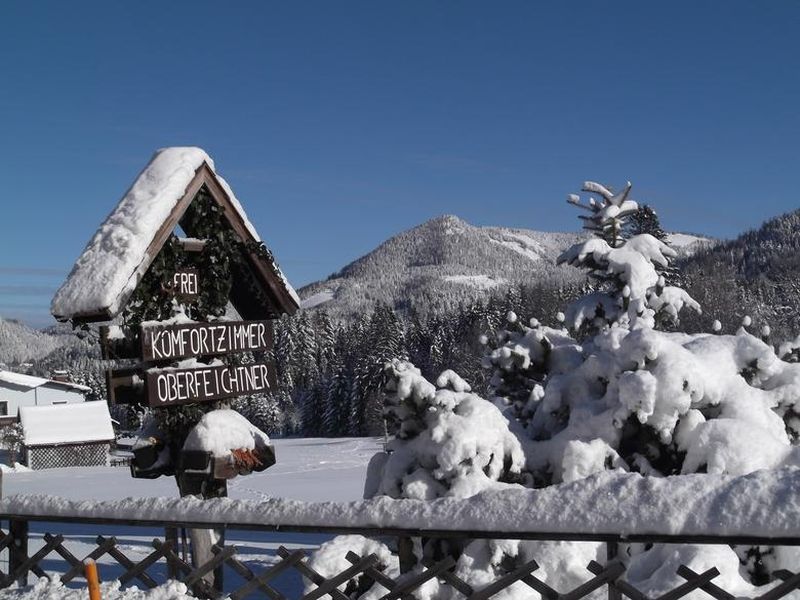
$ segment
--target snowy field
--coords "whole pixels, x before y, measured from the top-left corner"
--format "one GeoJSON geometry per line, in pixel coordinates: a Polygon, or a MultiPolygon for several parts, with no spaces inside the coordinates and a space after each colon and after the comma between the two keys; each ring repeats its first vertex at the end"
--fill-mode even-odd
{"type": "MultiPolygon", "coordinates": [[[[229,482],[229,497],[237,499],[259,500],[277,497],[309,501],[331,500],[344,501],[361,499],[368,460],[383,447],[379,438],[348,438],[328,439],[307,438],[274,440],[278,463],[264,472],[234,479],[229,482]]],[[[19,494],[50,494],[76,500],[110,500],[128,497],[178,497],[174,478],[163,477],[153,480],[133,480],[127,468],[113,467],[96,467],[3,473],[3,497],[19,494]]],[[[122,550],[133,560],[141,560],[153,549],[149,544],[154,537],[162,537],[164,533],[153,528],[129,528],[77,525],[32,524],[31,553],[40,548],[42,535],[46,532],[69,534],[66,545],[77,557],[85,557],[94,547],[94,540],[98,534],[117,537],[122,550]]],[[[274,562],[277,546],[314,549],[331,536],[284,533],[229,532],[227,542],[237,546],[248,564],[258,570],[274,562]]],[[[25,590],[12,589],[0,591],[0,598],[26,599],[87,597],[81,580],[75,582],[75,592],[42,582],[25,590]]],[[[148,595],[129,589],[117,593],[111,583],[104,587],[104,598],[177,598],[181,596],[181,586],[163,587],[148,595]]],[[[297,596],[302,584],[299,577],[290,572],[275,585],[290,597],[297,596]]],[[[114,560],[106,555],[98,561],[101,580],[109,580],[122,573],[114,560]]],[[[242,583],[234,575],[226,573],[226,587],[242,583]]],[[[58,568],[63,562],[43,562],[45,570],[58,568]]],[[[164,580],[163,572],[153,568],[147,572],[164,580]]],[[[5,570],[7,558],[1,557],[0,569],[5,570]]]]}
{"type": "MultiPolygon", "coordinates": [[[[265,471],[234,479],[229,482],[229,497],[237,499],[260,499],[268,497],[279,497],[310,501],[328,500],[339,501],[362,499],[367,462],[374,454],[382,449],[382,440],[377,438],[298,438],[272,441],[276,448],[277,464],[265,471]]],[[[177,497],[177,487],[173,477],[162,477],[154,480],[132,479],[128,467],[94,467],[90,468],[55,469],[15,473],[5,472],[3,478],[3,497],[18,494],[50,494],[72,499],[112,500],[127,497],[177,497]]]]}

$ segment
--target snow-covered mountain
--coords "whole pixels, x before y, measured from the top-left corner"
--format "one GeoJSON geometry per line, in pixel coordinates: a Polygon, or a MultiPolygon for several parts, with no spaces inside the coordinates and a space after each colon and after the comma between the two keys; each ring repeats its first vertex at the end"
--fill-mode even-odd
{"type": "MultiPolygon", "coordinates": [[[[308,285],[300,290],[304,308],[324,307],[336,317],[350,318],[369,311],[377,300],[406,312],[413,307],[422,313],[430,313],[484,296],[491,291],[518,284],[563,285],[583,281],[583,273],[571,267],[554,265],[558,254],[587,234],[577,233],[556,233],[514,228],[474,226],[455,216],[445,214],[395,236],[325,280],[308,285]]],[[[0,362],[8,365],[38,361],[52,355],[54,363],[85,350],[68,325],[59,325],[38,331],[19,322],[0,318],[0,362]]],[[[686,234],[670,234],[670,244],[690,254],[708,239],[686,234]]]]}
{"type": "MultiPolygon", "coordinates": [[[[327,280],[313,283],[299,290],[305,309],[325,307],[335,316],[347,318],[367,312],[377,300],[401,310],[415,309],[425,313],[480,297],[488,291],[521,284],[564,285],[583,281],[584,275],[578,270],[568,266],[555,266],[555,260],[562,251],[587,235],[579,233],[558,233],[500,227],[484,227],[474,226],[455,216],[446,215],[431,220],[388,239],[374,250],[346,266],[327,280]]],[[[705,239],[685,234],[672,234],[674,245],[689,253],[705,239]]]]}
{"type": "Polygon", "coordinates": [[[40,331],[14,320],[6,320],[0,317],[0,362],[10,365],[38,359],[43,357],[63,345],[70,343],[71,337],[59,329],[51,329],[40,331]]]}

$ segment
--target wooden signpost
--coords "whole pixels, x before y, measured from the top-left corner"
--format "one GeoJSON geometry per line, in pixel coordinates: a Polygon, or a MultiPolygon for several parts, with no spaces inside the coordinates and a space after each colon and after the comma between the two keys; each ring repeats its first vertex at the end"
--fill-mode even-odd
{"type": "Polygon", "coordinates": [[[101,328],[101,346],[103,359],[138,359],[143,363],[139,369],[126,368],[109,370],[106,376],[109,398],[117,404],[146,404],[153,408],[197,402],[205,402],[271,391],[277,389],[277,380],[273,363],[265,363],[231,366],[197,364],[192,367],[177,368],[164,365],[181,359],[192,358],[206,360],[246,352],[264,353],[272,349],[273,331],[269,320],[254,321],[221,321],[206,323],[188,323],[169,325],[145,325],[136,330],[126,330],[112,338],[108,328],[101,328]]]}
{"type": "MultiPolygon", "coordinates": [[[[211,452],[183,449],[184,442],[196,412],[180,412],[186,404],[204,404],[244,395],[261,394],[276,389],[276,371],[267,357],[273,343],[272,319],[297,311],[300,302],[256,233],[228,186],[218,178],[207,155],[198,148],[168,148],[157,153],[106,222],[124,228],[135,214],[136,222],[150,225],[130,229],[146,243],[134,244],[122,259],[115,253],[116,245],[103,240],[116,232],[103,224],[52,301],[52,313],[59,320],[80,324],[117,319],[129,305],[134,307],[135,326],[107,326],[100,329],[102,358],[128,362],[107,372],[108,397],[112,403],[147,406],[166,415],[184,415],[179,419],[164,423],[187,423],[159,437],[143,438],[145,444],[135,446],[131,472],[134,477],[151,478],[174,473],[182,495],[197,495],[208,498],[226,495],[225,477],[262,469],[275,462],[269,446],[259,458],[254,450],[231,448],[229,457],[211,456],[211,452]],[[168,315],[178,304],[184,307],[175,313],[201,318],[184,322],[146,321],[146,314],[168,315]],[[158,188],[160,203],[142,203],[136,187],[158,188]],[[214,320],[213,315],[224,313],[229,302],[243,320],[235,321],[214,320]],[[154,264],[175,264],[173,272],[165,274],[163,265],[151,273],[154,264]],[[96,288],[99,280],[110,282],[111,289],[96,288]],[[179,226],[190,238],[179,238],[175,233],[179,226]],[[164,218],[163,203],[174,203],[164,218]]],[[[193,561],[205,553],[201,534],[193,543],[193,561]]],[[[214,586],[221,587],[221,573],[217,573],[214,586]]]]}

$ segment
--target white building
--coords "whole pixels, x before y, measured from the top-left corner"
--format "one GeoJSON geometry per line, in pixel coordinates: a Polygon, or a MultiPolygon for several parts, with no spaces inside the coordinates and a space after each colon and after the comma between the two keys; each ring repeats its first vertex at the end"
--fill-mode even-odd
{"type": "Polygon", "coordinates": [[[115,438],[107,402],[97,401],[70,405],[24,406],[20,408],[20,420],[23,431],[23,443],[22,460],[30,469],[63,468],[61,467],[107,465],[111,444],[115,438]]]}
{"type": "Polygon", "coordinates": [[[19,414],[19,409],[23,407],[43,406],[63,404],[81,403],[85,401],[85,394],[90,391],[88,387],[72,383],[58,381],[7,371],[0,371],[0,425],[16,422],[19,414]]]}

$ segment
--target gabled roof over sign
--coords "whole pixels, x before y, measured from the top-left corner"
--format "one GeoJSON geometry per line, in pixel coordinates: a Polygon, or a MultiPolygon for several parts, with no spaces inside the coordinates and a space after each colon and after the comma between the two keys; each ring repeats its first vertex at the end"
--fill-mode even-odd
{"type": "MultiPolygon", "coordinates": [[[[58,320],[101,321],[113,319],[121,312],[141,279],[184,215],[199,191],[204,187],[223,210],[223,214],[238,237],[245,242],[261,242],[260,238],[228,184],[215,172],[213,160],[199,147],[173,147],[158,151],[89,242],[65,282],[56,293],[51,304],[51,312],[58,320]]],[[[299,298],[276,264],[256,253],[249,253],[248,258],[251,275],[270,303],[270,312],[276,315],[295,312],[299,306],[299,298]]],[[[231,300],[238,312],[245,318],[264,318],[262,307],[256,307],[245,286],[235,282],[231,300]]]]}

